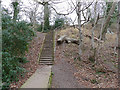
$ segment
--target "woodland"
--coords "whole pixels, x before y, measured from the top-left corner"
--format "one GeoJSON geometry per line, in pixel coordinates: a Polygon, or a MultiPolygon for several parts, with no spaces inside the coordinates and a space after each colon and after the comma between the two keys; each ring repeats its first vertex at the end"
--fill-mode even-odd
{"type": "Polygon", "coordinates": [[[0,52],[1,57],[0,66],[0,83],[1,89],[5,90],[11,88],[19,88],[37,71],[38,67],[42,67],[45,65],[41,65],[39,60],[42,51],[44,52],[43,46],[47,45],[46,48],[51,45],[53,45],[52,50],[43,54],[44,56],[51,55],[51,52],[55,62],[52,63],[52,76],[51,81],[50,88],[82,88],[82,86],[86,88],[118,88],[120,83],[119,82],[119,64],[120,56],[119,58],[120,50],[120,1],[112,2],[108,0],[92,0],[88,1],[76,0],[8,0],[10,5],[6,5],[7,1],[2,0],[0,3],[0,31],[0,41],[1,45],[0,49],[1,53],[0,52]],[[51,42],[51,37],[49,32],[53,32],[53,39],[51,42]],[[76,83],[78,86],[73,85],[76,83]]]}

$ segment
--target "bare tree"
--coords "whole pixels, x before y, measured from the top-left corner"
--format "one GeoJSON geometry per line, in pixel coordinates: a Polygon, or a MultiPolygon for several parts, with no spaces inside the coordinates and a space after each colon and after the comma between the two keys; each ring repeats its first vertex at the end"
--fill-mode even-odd
{"type": "Polygon", "coordinates": [[[49,29],[50,25],[49,27],[49,15],[50,17],[49,13],[50,15],[49,6],[49,2],[52,0],[42,0],[44,1],[33,0],[37,2],[44,7],[44,25],[43,23],[44,30],[45,30],[49,29]]]}
{"type": "Polygon", "coordinates": [[[13,16],[13,21],[16,22],[19,11],[19,2],[16,0],[14,0],[12,3],[14,11],[13,16]]]}
{"type": "Polygon", "coordinates": [[[82,37],[81,24],[81,2],[79,0],[77,3],[77,7],[76,11],[78,19],[78,24],[79,36],[79,54],[81,57],[82,53],[82,37]]]}
{"type": "Polygon", "coordinates": [[[91,39],[91,42],[92,42],[92,47],[94,49],[95,46],[94,46],[94,29],[95,29],[97,22],[98,21],[99,13],[98,16],[97,15],[96,7],[97,7],[97,1],[96,0],[95,7],[94,7],[94,12],[95,12],[94,17],[95,19],[94,19],[94,25],[91,31],[92,32],[92,39],[91,39]],[[97,18],[96,18],[97,17],[97,18]]]}
{"type": "Polygon", "coordinates": [[[0,90],[2,86],[2,52],[1,54],[2,48],[2,42],[1,44],[2,40],[2,25],[1,21],[2,23],[1,19],[2,15],[1,12],[2,14],[1,4],[1,0],[0,1],[0,90]]]}
{"type": "MultiPolygon", "coordinates": [[[[81,12],[82,12],[87,9],[91,6],[93,2],[88,5],[89,6],[84,7],[81,9],[82,2],[78,1],[77,2],[77,6],[76,4],[77,8],[76,6],[76,11],[78,19],[78,23],[79,37],[79,54],[81,57],[82,53],[82,42],[83,44],[82,39],[82,34],[81,25],[82,27],[81,23],[82,19],[81,21],[81,12]]],[[[84,18],[86,22],[84,24],[89,21],[89,16],[87,20],[85,16],[84,17],[84,18]]],[[[83,15],[84,15],[84,14],[83,13],[83,15]]]]}
{"type": "Polygon", "coordinates": [[[35,28],[35,24],[37,23],[37,19],[36,21],[38,15],[41,14],[37,12],[38,10],[39,3],[38,5],[38,3],[34,3],[34,7],[31,11],[30,9],[29,16],[30,20],[33,25],[33,31],[35,28]]]}
{"type": "MultiPolygon", "coordinates": [[[[55,0],[55,1],[52,0],[47,0],[45,1],[45,0],[41,1],[34,0],[37,1],[40,4],[44,6],[44,26],[45,26],[45,23],[48,23],[47,25],[49,25],[49,23],[45,21],[48,21],[48,16],[49,16],[49,10],[48,10],[48,5],[51,6],[51,7],[58,15],[68,15],[72,13],[76,10],[76,13],[77,13],[77,18],[78,18],[78,30],[79,30],[79,55],[82,55],[82,49],[81,48],[82,48],[82,30],[81,30],[81,22],[82,20],[81,20],[81,12],[82,12],[86,10],[92,5],[93,2],[90,3],[90,4],[86,5],[85,7],[81,8],[82,3],[81,2],[76,0],[76,3],[77,3],[76,5],[72,2],[73,6],[75,7],[66,13],[60,13],[60,12],[58,12],[58,10],[55,9],[55,7],[53,7],[51,3],[55,3],[56,4],[56,3],[60,3],[60,2],[58,2],[58,0],[55,0]],[[56,3],[54,2],[57,1],[56,3]],[[47,13],[48,13],[48,14],[47,13]],[[45,20],[46,19],[46,20],[45,20]]],[[[89,16],[83,18],[86,19],[84,21],[86,21],[83,25],[88,22],[90,18],[90,13],[89,16]]]]}
{"type": "Polygon", "coordinates": [[[107,11],[107,7],[102,6],[104,7],[103,19],[101,23],[101,27],[100,34],[98,38],[101,40],[102,39],[102,35],[103,27],[104,25],[107,12],[105,11],[107,11]]]}
{"type": "Polygon", "coordinates": [[[113,2],[112,6],[109,12],[107,17],[103,26],[102,35],[101,33],[102,37],[101,39],[105,40],[105,36],[107,31],[107,28],[111,19],[111,17],[114,12],[116,6],[116,2],[113,2]]]}
{"type": "MultiPolygon", "coordinates": [[[[119,14],[118,19],[118,39],[119,37],[118,44],[118,48],[119,46],[118,53],[118,77],[120,77],[120,54],[119,56],[120,52],[120,0],[118,3],[118,10],[119,14]]],[[[119,88],[120,86],[120,80],[119,78],[118,82],[119,88]]]]}
{"type": "Polygon", "coordinates": [[[50,13],[49,9],[48,2],[43,2],[46,3],[42,5],[44,5],[44,30],[45,30],[49,29],[50,25],[49,27],[49,19],[50,13]]]}
{"type": "Polygon", "coordinates": [[[99,18],[99,12],[95,18],[94,25],[91,31],[92,33],[92,39],[91,40],[93,50],[95,48],[94,41],[94,31],[98,22],[99,18]]]}
{"type": "Polygon", "coordinates": [[[37,23],[42,22],[42,19],[43,19],[43,14],[42,13],[43,13],[43,11],[38,2],[35,2],[35,1],[29,1],[29,4],[30,6],[25,6],[25,5],[23,5],[21,6],[21,10],[23,14],[25,14],[25,16],[29,19],[31,24],[32,24],[33,27],[33,31],[34,30],[37,23]],[[30,6],[32,6],[30,7],[30,6]],[[41,9],[41,10],[40,10],[41,9]]]}

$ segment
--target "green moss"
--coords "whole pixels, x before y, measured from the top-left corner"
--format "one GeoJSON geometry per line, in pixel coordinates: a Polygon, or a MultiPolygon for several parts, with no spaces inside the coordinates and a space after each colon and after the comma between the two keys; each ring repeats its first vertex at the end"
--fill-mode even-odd
{"type": "Polygon", "coordinates": [[[92,79],[89,81],[93,84],[98,83],[96,79],[92,79]]]}
{"type": "Polygon", "coordinates": [[[45,37],[47,36],[45,36],[41,47],[40,50],[40,52],[38,58],[38,64],[39,62],[42,51],[44,45],[45,37]]]}
{"type": "Polygon", "coordinates": [[[76,57],[75,56],[74,61],[80,60],[78,61],[81,61],[81,57],[76,57]]]}
{"type": "Polygon", "coordinates": [[[90,61],[94,63],[95,61],[95,57],[94,56],[90,56],[89,59],[90,61]]]}
{"type": "Polygon", "coordinates": [[[96,74],[100,74],[98,75],[102,74],[105,74],[106,72],[102,69],[104,68],[100,68],[96,69],[96,74]]]}
{"type": "Polygon", "coordinates": [[[54,75],[52,71],[51,74],[49,78],[49,81],[48,86],[49,84],[48,88],[51,88],[52,80],[52,76],[54,75]]]}
{"type": "Polygon", "coordinates": [[[54,54],[55,42],[55,32],[53,30],[52,34],[53,32],[53,57],[52,55],[53,58],[53,62],[54,60],[54,54]]]}

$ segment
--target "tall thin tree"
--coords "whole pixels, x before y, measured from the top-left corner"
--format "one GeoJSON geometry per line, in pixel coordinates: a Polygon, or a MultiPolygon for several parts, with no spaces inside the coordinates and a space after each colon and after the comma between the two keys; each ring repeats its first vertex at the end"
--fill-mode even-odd
{"type": "Polygon", "coordinates": [[[81,57],[82,53],[82,37],[81,24],[81,2],[79,1],[77,1],[77,10],[76,11],[78,19],[78,24],[79,36],[79,54],[81,57]]]}
{"type": "MultiPolygon", "coordinates": [[[[119,38],[118,43],[118,48],[119,46],[118,53],[118,69],[119,73],[118,71],[118,77],[120,77],[120,0],[118,3],[118,10],[119,14],[118,19],[118,40],[119,38]]],[[[119,88],[120,86],[120,78],[118,82],[119,88]]]]}
{"type": "Polygon", "coordinates": [[[1,90],[2,84],[2,51],[1,53],[2,49],[2,29],[1,16],[2,18],[1,11],[2,13],[1,6],[1,0],[0,1],[0,90],[1,90]]]}
{"type": "Polygon", "coordinates": [[[39,0],[33,0],[36,1],[41,5],[44,7],[44,22],[43,27],[44,29],[42,30],[48,30],[50,28],[49,23],[49,15],[50,17],[49,13],[50,15],[49,10],[49,0],[37,1],[39,0]]]}
{"type": "Polygon", "coordinates": [[[14,0],[12,3],[14,11],[13,16],[13,21],[16,22],[19,11],[19,6],[18,8],[19,2],[16,0],[14,0]]]}
{"type": "Polygon", "coordinates": [[[112,6],[105,21],[102,32],[101,36],[102,34],[102,39],[105,40],[105,34],[106,36],[108,26],[111,19],[111,17],[114,12],[116,6],[116,2],[114,2],[113,1],[112,6]]]}
{"type": "Polygon", "coordinates": [[[50,26],[49,25],[49,11],[48,2],[45,2],[44,7],[44,30],[48,30],[50,26]]]}

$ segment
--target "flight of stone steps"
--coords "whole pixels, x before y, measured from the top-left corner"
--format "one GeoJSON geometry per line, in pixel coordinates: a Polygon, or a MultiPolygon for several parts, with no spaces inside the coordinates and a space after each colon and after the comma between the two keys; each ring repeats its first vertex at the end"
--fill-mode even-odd
{"type": "Polygon", "coordinates": [[[40,57],[40,64],[43,65],[52,65],[54,60],[54,45],[53,47],[54,41],[54,33],[55,32],[52,31],[48,32],[45,38],[42,50],[40,57]]]}

